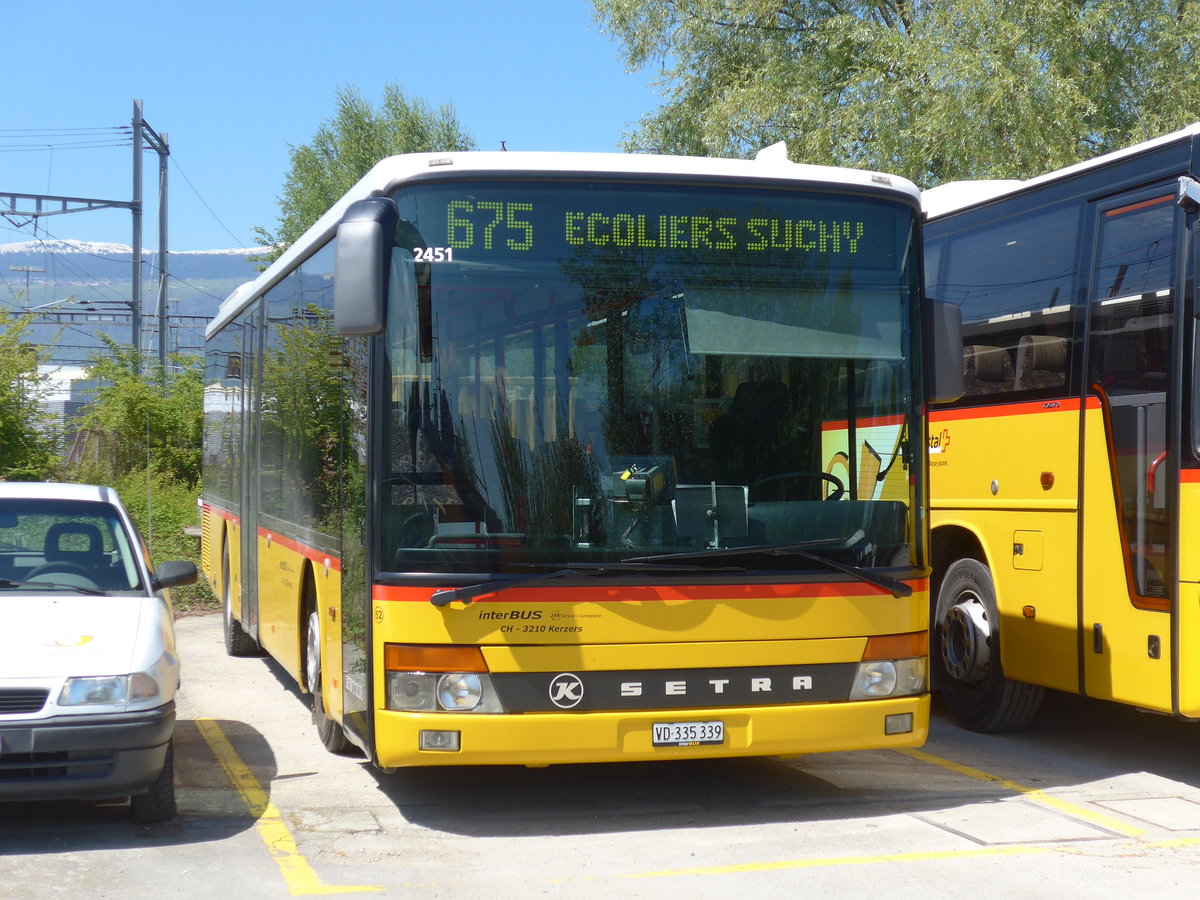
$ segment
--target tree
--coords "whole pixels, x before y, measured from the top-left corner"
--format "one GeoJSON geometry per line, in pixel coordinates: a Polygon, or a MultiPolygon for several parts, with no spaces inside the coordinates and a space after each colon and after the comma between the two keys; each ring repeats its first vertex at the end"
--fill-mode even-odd
{"type": "Polygon", "coordinates": [[[38,371],[40,359],[38,348],[26,341],[25,336],[33,318],[32,313],[13,317],[0,308],[0,479],[17,480],[39,480],[50,477],[57,464],[56,441],[50,430],[51,418],[41,404],[47,392],[45,381],[38,371]]]}
{"type": "Polygon", "coordinates": [[[390,155],[417,152],[448,152],[474,149],[474,140],[462,129],[449,103],[433,109],[420,98],[409,98],[397,84],[386,84],[380,108],[376,109],[353,86],[338,90],[335,116],[320,125],[311,142],[291,148],[291,165],[280,200],[279,225],[275,233],[257,227],[258,241],[269,249],[259,259],[270,262],[297,239],[377,162],[390,155]]]}
{"type": "Polygon", "coordinates": [[[1200,72],[1195,35],[1200,34],[1200,3],[1195,0],[1057,0],[1038,4],[1020,0],[594,0],[597,21],[621,44],[626,63],[635,69],[659,61],[665,106],[644,118],[627,141],[628,148],[743,157],[784,138],[795,161],[893,170],[925,186],[959,178],[1023,178],[1172,130],[1191,121],[1200,107],[1200,72]]]}
{"type": "Polygon", "coordinates": [[[119,344],[104,334],[98,334],[108,347],[108,354],[97,354],[90,364],[89,375],[99,383],[89,404],[82,425],[100,433],[105,443],[104,472],[86,474],[93,478],[120,478],[131,472],[152,470],[188,487],[196,487],[200,478],[203,414],[203,360],[193,356],[173,356],[165,373],[157,367],[139,371],[136,354],[131,347],[119,344]]]}

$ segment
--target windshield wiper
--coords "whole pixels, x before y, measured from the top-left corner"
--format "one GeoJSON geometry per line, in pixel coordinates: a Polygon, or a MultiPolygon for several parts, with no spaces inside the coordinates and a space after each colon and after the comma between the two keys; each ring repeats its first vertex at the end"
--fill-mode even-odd
{"type": "Polygon", "coordinates": [[[499,579],[467,586],[436,591],[430,596],[430,601],[434,606],[443,607],[457,600],[469,604],[477,597],[490,593],[536,582],[574,574],[581,574],[597,576],[615,572],[656,572],[672,574],[688,574],[698,572],[736,572],[745,571],[745,567],[733,566],[715,566],[663,563],[659,561],[671,557],[646,557],[609,562],[587,563],[567,563],[553,571],[506,579],[499,579]]]}
{"type": "Polygon", "coordinates": [[[741,547],[693,551],[648,557],[630,557],[624,562],[682,560],[696,560],[734,558],[757,555],[783,557],[798,557],[850,576],[856,579],[889,591],[896,598],[910,597],[913,589],[901,580],[857,566],[837,562],[824,556],[809,551],[819,547],[833,547],[837,545],[839,549],[847,549],[863,537],[861,530],[846,541],[836,539],[777,545],[756,545],[741,547]]]}

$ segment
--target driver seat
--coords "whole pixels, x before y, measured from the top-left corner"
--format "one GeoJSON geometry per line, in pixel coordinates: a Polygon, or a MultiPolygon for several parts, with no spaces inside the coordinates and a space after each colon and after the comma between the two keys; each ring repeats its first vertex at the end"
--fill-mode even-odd
{"type": "Polygon", "coordinates": [[[106,563],[100,529],[96,525],[81,523],[56,523],[49,526],[46,532],[44,544],[44,559],[46,563],[57,562],[68,562],[90,568],[97,568],[106,563]]]}
{"type": "MultiPolygon", "coordinates": [[[[755,494],[754,486],[761,480],[788,470],[789,456],[786,446],[787,428],[792,413],[788,387],[781,382],[751,381],[739,384],[728,412],[713,423],[708,434],[717,483],[750,486],[755,494]]],[[[782,499],[775,497],[753,497],[750,499],[782,499]]],[[[781,488],[774,485],[775,493],[781,488]]]]}

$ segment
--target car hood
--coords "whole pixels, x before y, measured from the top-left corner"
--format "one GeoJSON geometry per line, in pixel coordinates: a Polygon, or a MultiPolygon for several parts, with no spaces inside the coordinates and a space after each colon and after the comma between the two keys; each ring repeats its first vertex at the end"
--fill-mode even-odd
{"type": "Polygon", "coordinates": [[[21,678],[54,676],[123,674],[129,672],[135,650],[145,599],[134,597],[16,595],[0,593],[0,613],[6,622],[0,630],[0,678],[21,678]]]}

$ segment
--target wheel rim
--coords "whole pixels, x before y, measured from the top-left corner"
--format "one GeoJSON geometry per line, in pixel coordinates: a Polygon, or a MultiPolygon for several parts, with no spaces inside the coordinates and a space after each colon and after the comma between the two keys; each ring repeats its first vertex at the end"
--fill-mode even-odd
{"type": "Polygon", "coordinates": [[[946,672],[956,680],[973,685],[982,682],[986,674],[990,660],[989,640],[991,631],[986,608],[980,598],[972,592],[965,592],[948,611],[941,622],[941,655],[946,672]]]}
{"type": "Polygon", "coordinates": [[[321,668],[320,659],[319,622],[316,612],[309,615],[306,642],[306,674],[308,681],[308,688],[314,695],[320,692],[320,674],[321,668]]]}

